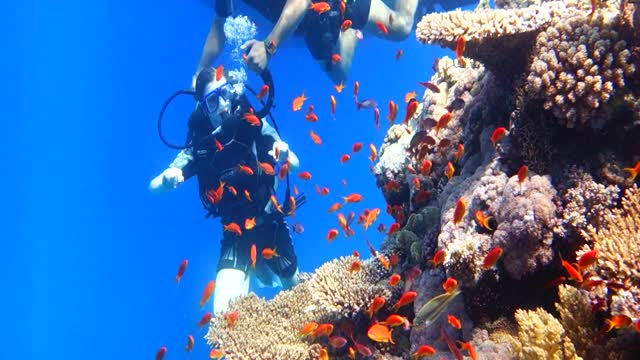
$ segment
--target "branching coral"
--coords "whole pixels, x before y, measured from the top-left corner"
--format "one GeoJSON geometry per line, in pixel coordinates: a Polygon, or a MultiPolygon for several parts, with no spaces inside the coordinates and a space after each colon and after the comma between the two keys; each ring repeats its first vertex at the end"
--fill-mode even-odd
{"type": "Polygon", "coordinates": [[[597,358],[602,357],[601,349],[593,340],[596,335],[595,325],[594,321],[595,319],[588,296],[584,292],[568,285],[562,285],[558,288],[560,301],[556,304],[556,308],[560,315],[560,321],[565,330],[567,336],[575,346],[576,353],[582,357],[586,357],[589,351],[592,354],[587,358],[597,358]],[[595,352],[600,353],[600,356],[594,356],[595,352]]]}
{"type": "Polygon", "coordinates": [[[504,251],[503,260],[505,268],[511,277],[519,279],[524,275],[532,272],[541,266],[548,264],[552,260],[553,256],[551,247],[553,239],[553,228],[555,227],[556,209],[553,199],[556,193],[548,177],[532,175],[520,185],[515,175],[509,179],[504,188],[502,197],[490,208],[490,212],[495,214],[498,226],[493,236],[493,245],[502,247],[504,251]]]}
{"type": "Polygon", "coordinates": [[[600,253],[595,266],[596,273],[603,279],[612,282],[622,284],[622,288],[618,290],[613,290],[614,294],[611,299],[612,314],[624,314],[633,318],[640,318],[640,192],[636,186],[628,189],[623,197],[621,209],[606,210],[604,216],[604,223],[599,228],[589,225],[583,233],[588,240],[593,241],[594,247],[600,253]]]}

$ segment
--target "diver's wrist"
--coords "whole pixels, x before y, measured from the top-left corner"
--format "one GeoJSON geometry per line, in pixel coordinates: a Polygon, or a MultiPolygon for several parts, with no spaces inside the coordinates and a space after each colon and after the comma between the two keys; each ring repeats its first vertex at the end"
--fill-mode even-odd
{"type": "Polygon", "coordinates": [[[276,42],[273,38],[267,37],[263,42],[267,53],[270,57],[276,54],[277,48],[276,42]]]}

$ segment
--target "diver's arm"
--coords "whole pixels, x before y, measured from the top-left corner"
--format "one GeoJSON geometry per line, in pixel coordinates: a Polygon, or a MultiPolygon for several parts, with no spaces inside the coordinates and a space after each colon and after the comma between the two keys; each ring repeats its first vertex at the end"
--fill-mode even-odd
{"type": "Polygon", "coordinates": [[[178,155],[170,165],[170,166],[152,180],[149,185],[149,191],[153,193],[163,193],[177,188],[187,179],[191,176],[189,169],[191,168],[193,158],[188,150],[183,150],[178,155]]]}
{"type": "Polygon", "coordinates": [[[223,28],[225,20],[225,18],[215,14],[202,53],[198,67],[193,79],[193,85],[195,88],[195,79],[200,71],[206,67],[211,65],[214,60],[218,57],[224,48],[225,40],[225,36],[223,28]]]}
{"type": "Polygon", "coordinates": [[[310,0],[287,0],[287,1],[276,24],[267,38],[268,42],[274,41],[276,48],[295,31],[306,13],[311,4],[310,0]]]}

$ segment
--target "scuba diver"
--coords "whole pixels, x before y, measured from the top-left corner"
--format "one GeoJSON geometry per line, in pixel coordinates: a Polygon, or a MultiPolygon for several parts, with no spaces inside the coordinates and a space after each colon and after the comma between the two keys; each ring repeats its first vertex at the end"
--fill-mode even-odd
{"type": "MultiPolygon", "coordinates": [[[[286,289],[296,285],[298,281],[297,259],[285,215],[291,210],[291,206],[301,206],[305,201],[304,193],[297,197],[293,205],[288,201],[283,201],[282,205],[274,204],[277,181],[274,170],[278,164],[288,166],[291,172],[299,166],[298,158],[278,134],[276,122],[272,128],[265,119],[273,102],[273,84],[269,71],[263,72],[262,78],[270,87],[269,96],[262,110],[254,111],[244,91],[248,87],[236,82],[228,75],[211,68],[205,68],[198,74],[195,89],[179,91],[165,102],[158,120],[158,129],[162,140],[166,145],[176,149],[182,149],[168,168],[150,182],[149,189],[155,194],[178,188],[184,182],[195,175],[198,179],[200,199],[208,216],[220,217],[224,227],[214,295],[214,313],[224,312],[230,300],[248,293],[251,274],[255,274],[260,286],[281,286],[286,289]],[[179,146],[168,143],[162,134],[161,127],[162,116],[169,103],[179,94],[193,95],[197,101],[196,107],[189,117],[186,146],[179,146]],[[275,249],[278,254],[268,259],[260,255],[265,248],[275,249]],[[247,114],[255,115],[252,122],[247,121],[247,114]]],[[[285,198],[290,200],[289,179],[287,174],[285,198]]]]}

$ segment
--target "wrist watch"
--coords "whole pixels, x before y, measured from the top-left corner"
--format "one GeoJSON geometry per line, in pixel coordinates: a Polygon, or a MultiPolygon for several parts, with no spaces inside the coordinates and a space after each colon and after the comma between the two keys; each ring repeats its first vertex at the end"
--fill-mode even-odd
{"type": "Polygon", "coordinates": [[[276,49],[276,44],[274,40],[265,39],[264,42],[264,44],[268,54],[272,56],[276,53],[277,47],[276,49]]]}

